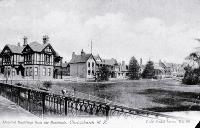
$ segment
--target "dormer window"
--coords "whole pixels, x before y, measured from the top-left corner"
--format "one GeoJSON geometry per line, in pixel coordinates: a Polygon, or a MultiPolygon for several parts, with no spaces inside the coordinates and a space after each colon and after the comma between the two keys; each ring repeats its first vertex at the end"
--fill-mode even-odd
{"type": "Polygon", "coordinates": [[[51,47],[47,47],[45,50],[45,52],[50,53],[52,52],[50,48],[51,47]]]}

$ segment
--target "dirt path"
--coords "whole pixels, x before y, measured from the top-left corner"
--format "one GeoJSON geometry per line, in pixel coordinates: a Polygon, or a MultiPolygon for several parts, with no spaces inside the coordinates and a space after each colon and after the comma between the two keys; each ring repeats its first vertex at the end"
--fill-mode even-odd
{"type": "Polygon", "coordinates": [[[35,116],[29,112],[25,110],[19,106],[5,98],[1,96],[0,97],[0,118],[14,118],[18,119],[16,118],[29,117],[27,118],[32,117],[37,117],[35,116]]]}

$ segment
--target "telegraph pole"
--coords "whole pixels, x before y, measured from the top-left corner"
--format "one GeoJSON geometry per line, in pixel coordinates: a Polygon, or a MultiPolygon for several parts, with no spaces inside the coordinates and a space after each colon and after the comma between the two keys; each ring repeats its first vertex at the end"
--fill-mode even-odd
{"type": "Polygon", "coordinates": [[[92,49],[93,51],[92,46],[92,39],[91,42],[91,55],[92,53],[92,49]]]}

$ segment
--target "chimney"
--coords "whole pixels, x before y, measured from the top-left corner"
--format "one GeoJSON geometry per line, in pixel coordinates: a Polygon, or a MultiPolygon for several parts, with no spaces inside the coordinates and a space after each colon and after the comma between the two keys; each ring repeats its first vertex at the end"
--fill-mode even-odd
{"type": "Polygon", "coordinates": [[[125,61],[122,61],[122,66],[125,66],[125,61]]]}
{"type": "Polygon", "coordinates": [[[75,56],[75,52],[72,53],[72,58],[76,57],[75,56]]]}
{"type": "Polygon", "coordinates": [[[85,52],[83,50],[82,48],[81,55],[85,55],[85,52]]]}
{"type": "Polygon", "coordinates": [[[20,42],[18,42],[17,46],[21,47],[20,46],[20,42]]]}
{"type": "Polygon", "coordinates": [[[44,35],[43,38],[43,44],[44,44],[48,43],[49,39],[48,35],[44,35]]]}
{"type": "Polygon", "coordinates": [[[140,67],[142,64],[142,58],[140,58],[140,67]]]}
{"type": "Polygon", "coordinates": [[[25,35],[23,38],[23,44],[24,42],[23,46],[26,46],[27,44],[27,39],[28,39],[25,35]]]}

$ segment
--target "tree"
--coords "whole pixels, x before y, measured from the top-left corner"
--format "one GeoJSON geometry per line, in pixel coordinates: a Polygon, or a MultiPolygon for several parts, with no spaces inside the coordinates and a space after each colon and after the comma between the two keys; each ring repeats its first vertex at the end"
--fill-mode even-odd
{"type": "Polygon", "coordinates": [[[154,65],[153,61],[148,61],[142,74],[142,77],[145,78],[150,79],[155,77],[155,72],[154,65]]]}
{"type": "Polygon", "coordinates": [[[199,83],[200,83],[200,68],[193,69],[192,67],[188,65],[188,66],[184,68],[185,70],[184,78],[182,80],[183,83],[189,85],[195,85],[199,83]]]}
{"type": "Polygon", "coordinates": [[[134,56],[130,59],[128,71],[129,73],[129,79],[133,80],[138,79],[139,79],[140,76],[139,71],[140,67],[137,61],[134,56]]]}
{"type": "Polygon", "coordinates": [[[189,61],[189,63],[192,68],[196,68],[200,67],[200,53],[198,52],[191,52],[193,53],[189,53],[191,54],[185,58],[185,59],[189,61]]]}
{"type": "Polygon", "coordinates": [[[98,68],[100,69],[97,71],[97,81],[108,81],[110,74],[110,72],[107,66],[103,66],[98,68]]]}
{"type": "Polygon", "coordinates": [[[188,65],[184,68],[185,72],[184,76],[182,80],[183,85],[184,84],[191,85],[195,85],[199,83],[200,83],[200,53],[198,52],[192,52],[194,53],[190,53],[188,57],[186,57],[186,60],[189,60],[188,65]]]}

